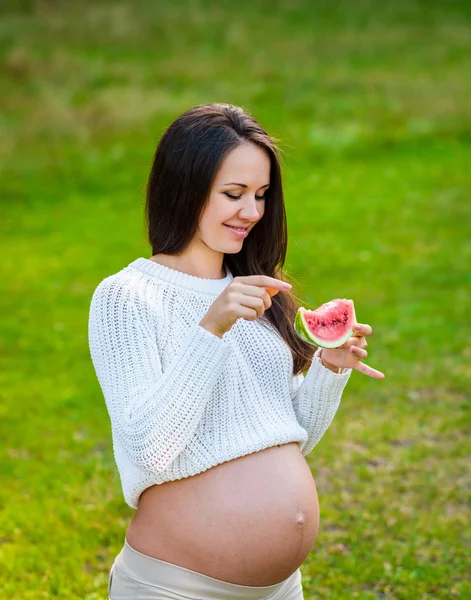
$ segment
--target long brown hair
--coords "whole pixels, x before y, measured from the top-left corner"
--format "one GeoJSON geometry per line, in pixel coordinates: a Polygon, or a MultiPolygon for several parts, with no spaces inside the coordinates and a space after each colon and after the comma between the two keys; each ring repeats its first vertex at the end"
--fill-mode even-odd
{"type": "MultiPolygon", "coordinates": [[[[147,185],[146,204],[146,224],[153,255],[158,254],[176,255],[185,250],[193,239],[216,174],[226,155],[237,146],[248,141],[265,150],[270,158],[270,186],[265,193],[266,201],[265,213],[237,254],[224,254],[224,265],[230,270],[234,277],[261,274],[287,281],[283,267],[286,255],[288,238],[279,153],[273,137],[269,135],[253,117],[240,107],[223,103],[210,103],[193,107],[178,117],[165,131],[156,149],[147,185]]],[[[299,338],[294,330],[293,323],[300,302],[292,291],[288,292],[281,291],[271,298],[272,306],[264,312],[262,319],[268,320],[289,347],[293,357],[293,376],[306,371],[311,362],[315,347],[299,338]]]]}

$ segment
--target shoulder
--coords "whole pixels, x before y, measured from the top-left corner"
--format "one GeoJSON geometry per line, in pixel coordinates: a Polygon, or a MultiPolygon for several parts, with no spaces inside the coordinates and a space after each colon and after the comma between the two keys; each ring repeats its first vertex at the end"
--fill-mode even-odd
{"type": "Polygon", "coordinates": [[[160,336],[164,335],[164,331],[171,316],[171,312],[168,307],[173,297],[166,282],[128,266],[119,271],[104,278],[98,283],[93,292],[90,305],[90,318],[95,321],[112,321],[113,323],[131,320],[147,331],[158,332],[160,336]]]}
{"type": "Polygon", "coordinates": [[[153,296],[154,292],[144,276],[129,269],[124,269],[102,279],[96,286],[93,292],[90,303],[90,317],[118,320],[122,317],[143,320],[149,319],[152,312],[155,316],[153,296]]]}
{"type": "Polygon", "coordinates": [[[91,302],[92,306],[98,302],[112,302],[117,303],[131,300],[135,289],[133,282],[131,277],[122,271],[108,276],[101,280],[96,286],[92,295],[91,302]]]}
{"type": "Polygon", "coordinates": [[[92,295],[92,303],[100,299],[106,299],[115,303],[128,302],[139,304],[144,304],[155,292],[156,285],[154,281],[152,286],[148,277],[144,274],[127,267],[102,279],[95,288],[92,295]]]}

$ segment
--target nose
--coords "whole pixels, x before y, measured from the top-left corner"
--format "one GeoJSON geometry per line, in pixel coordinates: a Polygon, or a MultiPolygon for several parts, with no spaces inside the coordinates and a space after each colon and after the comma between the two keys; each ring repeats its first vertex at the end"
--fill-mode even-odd
{"type": "Polygon", "coordinates": [[[260,210],[257,205],[260,201],[256,200],[255,196],[249,198],[247,197],[243,203],[239,213],[241,220],[254,221],[258,220],[260,216],[260,210]]]}

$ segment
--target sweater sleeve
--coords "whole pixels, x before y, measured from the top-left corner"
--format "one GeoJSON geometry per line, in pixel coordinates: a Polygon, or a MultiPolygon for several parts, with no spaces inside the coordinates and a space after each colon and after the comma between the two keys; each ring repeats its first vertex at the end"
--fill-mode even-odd
{"type": "Polygon", "coordinates": [[[164,471],[183,450],[194,434],[219,377],[232,351],[230,344],[205,329],[197,323],[190,326],[176,356],[163,372],[153,325],[156,319],[148,302],[138,296],[131,286],[117,283],[111,277],[102,281],[94,292],[90,307],[88,331],[90,354],[109,414],[114,435],[118,436],[130,458],[135,464],[151,471],[164,471]]]}
{"type": "Polygon", "coordinates": [[[308,440],[300,447],[304,456],[308,455],[320,440],[330,425],[338,409],[343,391],[350,377],[352,369],[345,369],[344,373],[338,374],[325,367],[316,353],[305,377],[301,374],[293,377],[293,388],[292,401],[298,422],[308,432],[308,440]]]}

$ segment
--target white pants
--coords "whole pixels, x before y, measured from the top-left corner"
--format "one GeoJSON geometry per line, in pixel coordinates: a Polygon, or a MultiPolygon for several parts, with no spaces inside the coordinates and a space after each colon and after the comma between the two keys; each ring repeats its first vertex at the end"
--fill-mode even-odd
{"type": "Polygon", "coordinates": [[[301,580],[301,572],[299,568],[290,576],[282,582],[267,586],[246,586],[226,582],[144,554],[131,547],[125,538],[124,546],[115,559],[110,571],[108,586],[108,600],[297,600],[304,600],[301,580]]]}

